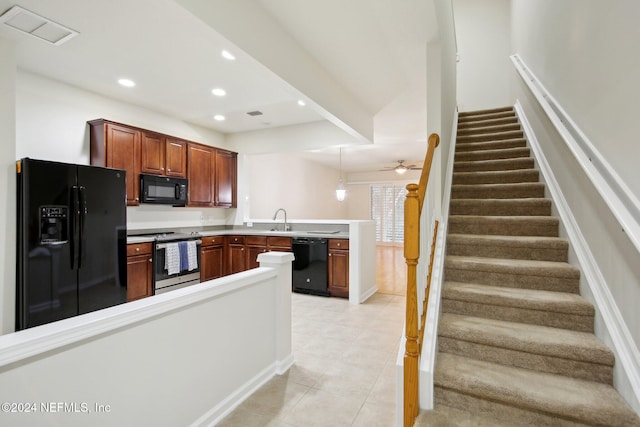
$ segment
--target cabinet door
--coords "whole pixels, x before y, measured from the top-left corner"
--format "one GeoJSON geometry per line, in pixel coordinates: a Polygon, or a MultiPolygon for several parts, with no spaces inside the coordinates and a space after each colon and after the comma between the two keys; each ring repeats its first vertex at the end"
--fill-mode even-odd
{"type": "Polygon", "coordinates": [[[187,142],[173,138],[166,138],[165,166],[166,166],[165,174],[168,176],[183,177],[183,178],[187,177],[187,142]]]}
{"type": "Polygon", "coordinates": [[[228,269],[227,273],[232,274],[244,271],[246,270],[246,266],[245,249],[244,245],[230,244],[228,247],[228,269]]]}
{"type": "Polygon", "coordinates": [[[127,258],[127,301],[131,301],[150,296],[153,294],[152,283],[152,277],[153,269],[152,258],[150,254],[145,255],[131,256],[127,258]]]}
{"type": "Polygon", "coordinates": [[[257,260],[258,255],[267,251],[266,245],[247,245],[246,253],[247,253],[246,265],[247,269],[251,269],[259,267],[259,264],[257,260]]]}
{"type": "Polygon", "coordinates": [[[237,207],[236,189],[237,175],[237,157],[236,153],[230,152],[223,150],[216,150],[215,185],[215,202],[216,206],[225,207],[237,207]]]}
{"type": "Polygon", "coordinates": [[[328,269],[329,269],[328,276],[329,285],[328,288],[331,296],[344,297],[348,298],[349,294],[349,252],[342,250],[329,250],[328,269]]]}
{"type": "Polygon", "coordinates": [[[141,172],[158,175],[164,175],[165,171],[165,139],[160,135],[151,133],[143,132],[141,136],[141,172]]]}
{"type": "Polygon", "coordinates": [[[126,179],[127,205],[139,205],[139,185],[140,163],[140,132],[134,129],[109,123],[106,126],[106,137],[107,141],[106,158],[106,166],[112,168],[125,169],[127,174],[126,179]]]}
{"type": "Polygon", "coordinates": [[[221,277],[224,275],[224,246],[220,244],[221,245],[203,246],[201,250],[201,282],[221,277]]]}
{"type": "Polygon", "coordinates": [[[292,252],[292,240],[290,237],[274,236],[269,236],[267,242],[268,242],[267,249],[270,251],[292,252]]]}
{"type": "Polygon", "coordinates": [[[188,206],[214,206],[213,193],[213,187],[215,160],[215,153],[214,148],[201,145],[188,143],[188,169],[189,189],[188,206]]]}

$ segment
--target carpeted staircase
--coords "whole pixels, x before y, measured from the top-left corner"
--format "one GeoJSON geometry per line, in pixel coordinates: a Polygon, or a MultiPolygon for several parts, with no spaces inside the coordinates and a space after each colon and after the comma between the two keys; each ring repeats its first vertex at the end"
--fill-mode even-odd
{"type": "MultiPolygon", "coordinates": [[[[640,426],[640,419],[623,400],[612,386],[613,353],[593,335],[594,307],[579,295],[580,270],[567,263],[568,243],[559,237],[559,219],[551,215],[551,200],[545,197],[545,185],[541,183],[516,116],[512,107],[459,114],[459,118],[448,231],[442,304],[435,383],[436,408],[449,408],[452,414],[464,414],[466,425],[573,425],[640,426]]],[[[456,425],[455,419],[447,419],[451,425],[456,425]]]]}

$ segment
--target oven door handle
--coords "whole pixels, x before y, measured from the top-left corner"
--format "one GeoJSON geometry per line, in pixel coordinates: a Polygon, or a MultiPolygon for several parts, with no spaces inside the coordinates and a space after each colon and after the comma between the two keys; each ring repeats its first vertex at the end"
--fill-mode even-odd
{"type": "MultiPolygon", "coordinates": [[[[165,249],[167,245],[166,243],[158,243],[160,244],[156,244],[156,249],[165,249]]],[[[196,244],[198,245],[202,243],[203,242],[199,239],[194,241],[197,243],[196,244]]]]}

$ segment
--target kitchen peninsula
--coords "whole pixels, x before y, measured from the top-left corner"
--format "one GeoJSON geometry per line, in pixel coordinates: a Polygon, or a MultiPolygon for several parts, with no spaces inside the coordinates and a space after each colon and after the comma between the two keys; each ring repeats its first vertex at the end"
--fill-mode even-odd
{"type": "MultiPolygon", "coordinates": [[[[375,280],[375,222],[368,220],[290,220],[285,224],[280,220],[247,220],[242,226],[224,227],[203,227],[157,230],[152,231],[159,232],[197,233],[201,238],[201,276],[204,281],[256,267],[256,261],[252,259],[262,252],[273,251],[288,251],[291,247],[291,239],[302,238],[322,238],[329,241],[330,265],[334,258],[341,273],[348,275],[345,279],[347,294],[336,294],[348,298],[351,304],[358,304],[364,302],[376,291],[375,280]]],[[[150,233],[150,230],[129,230],[128,245],[141,244],[153,241],[153,237],[138,235],[150,233]]]]}

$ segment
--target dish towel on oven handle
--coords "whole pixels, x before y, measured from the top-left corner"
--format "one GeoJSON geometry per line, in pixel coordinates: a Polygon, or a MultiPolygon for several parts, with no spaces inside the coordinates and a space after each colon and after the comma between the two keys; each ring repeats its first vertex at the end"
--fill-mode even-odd
{"type": "Polygon", "coordinates": [[[193,240],[187,242],[187,258],[188,270],[190,271],[194,270],[198,268],[197,247],[197,242],[193,240]]]}
{"type": "Polygon", "coordinates": [[[171,275],[176,274],[180,272],[180,251],[178,243],[166,243],[165,250],[165,268],[170,276],[171,275]]]}

